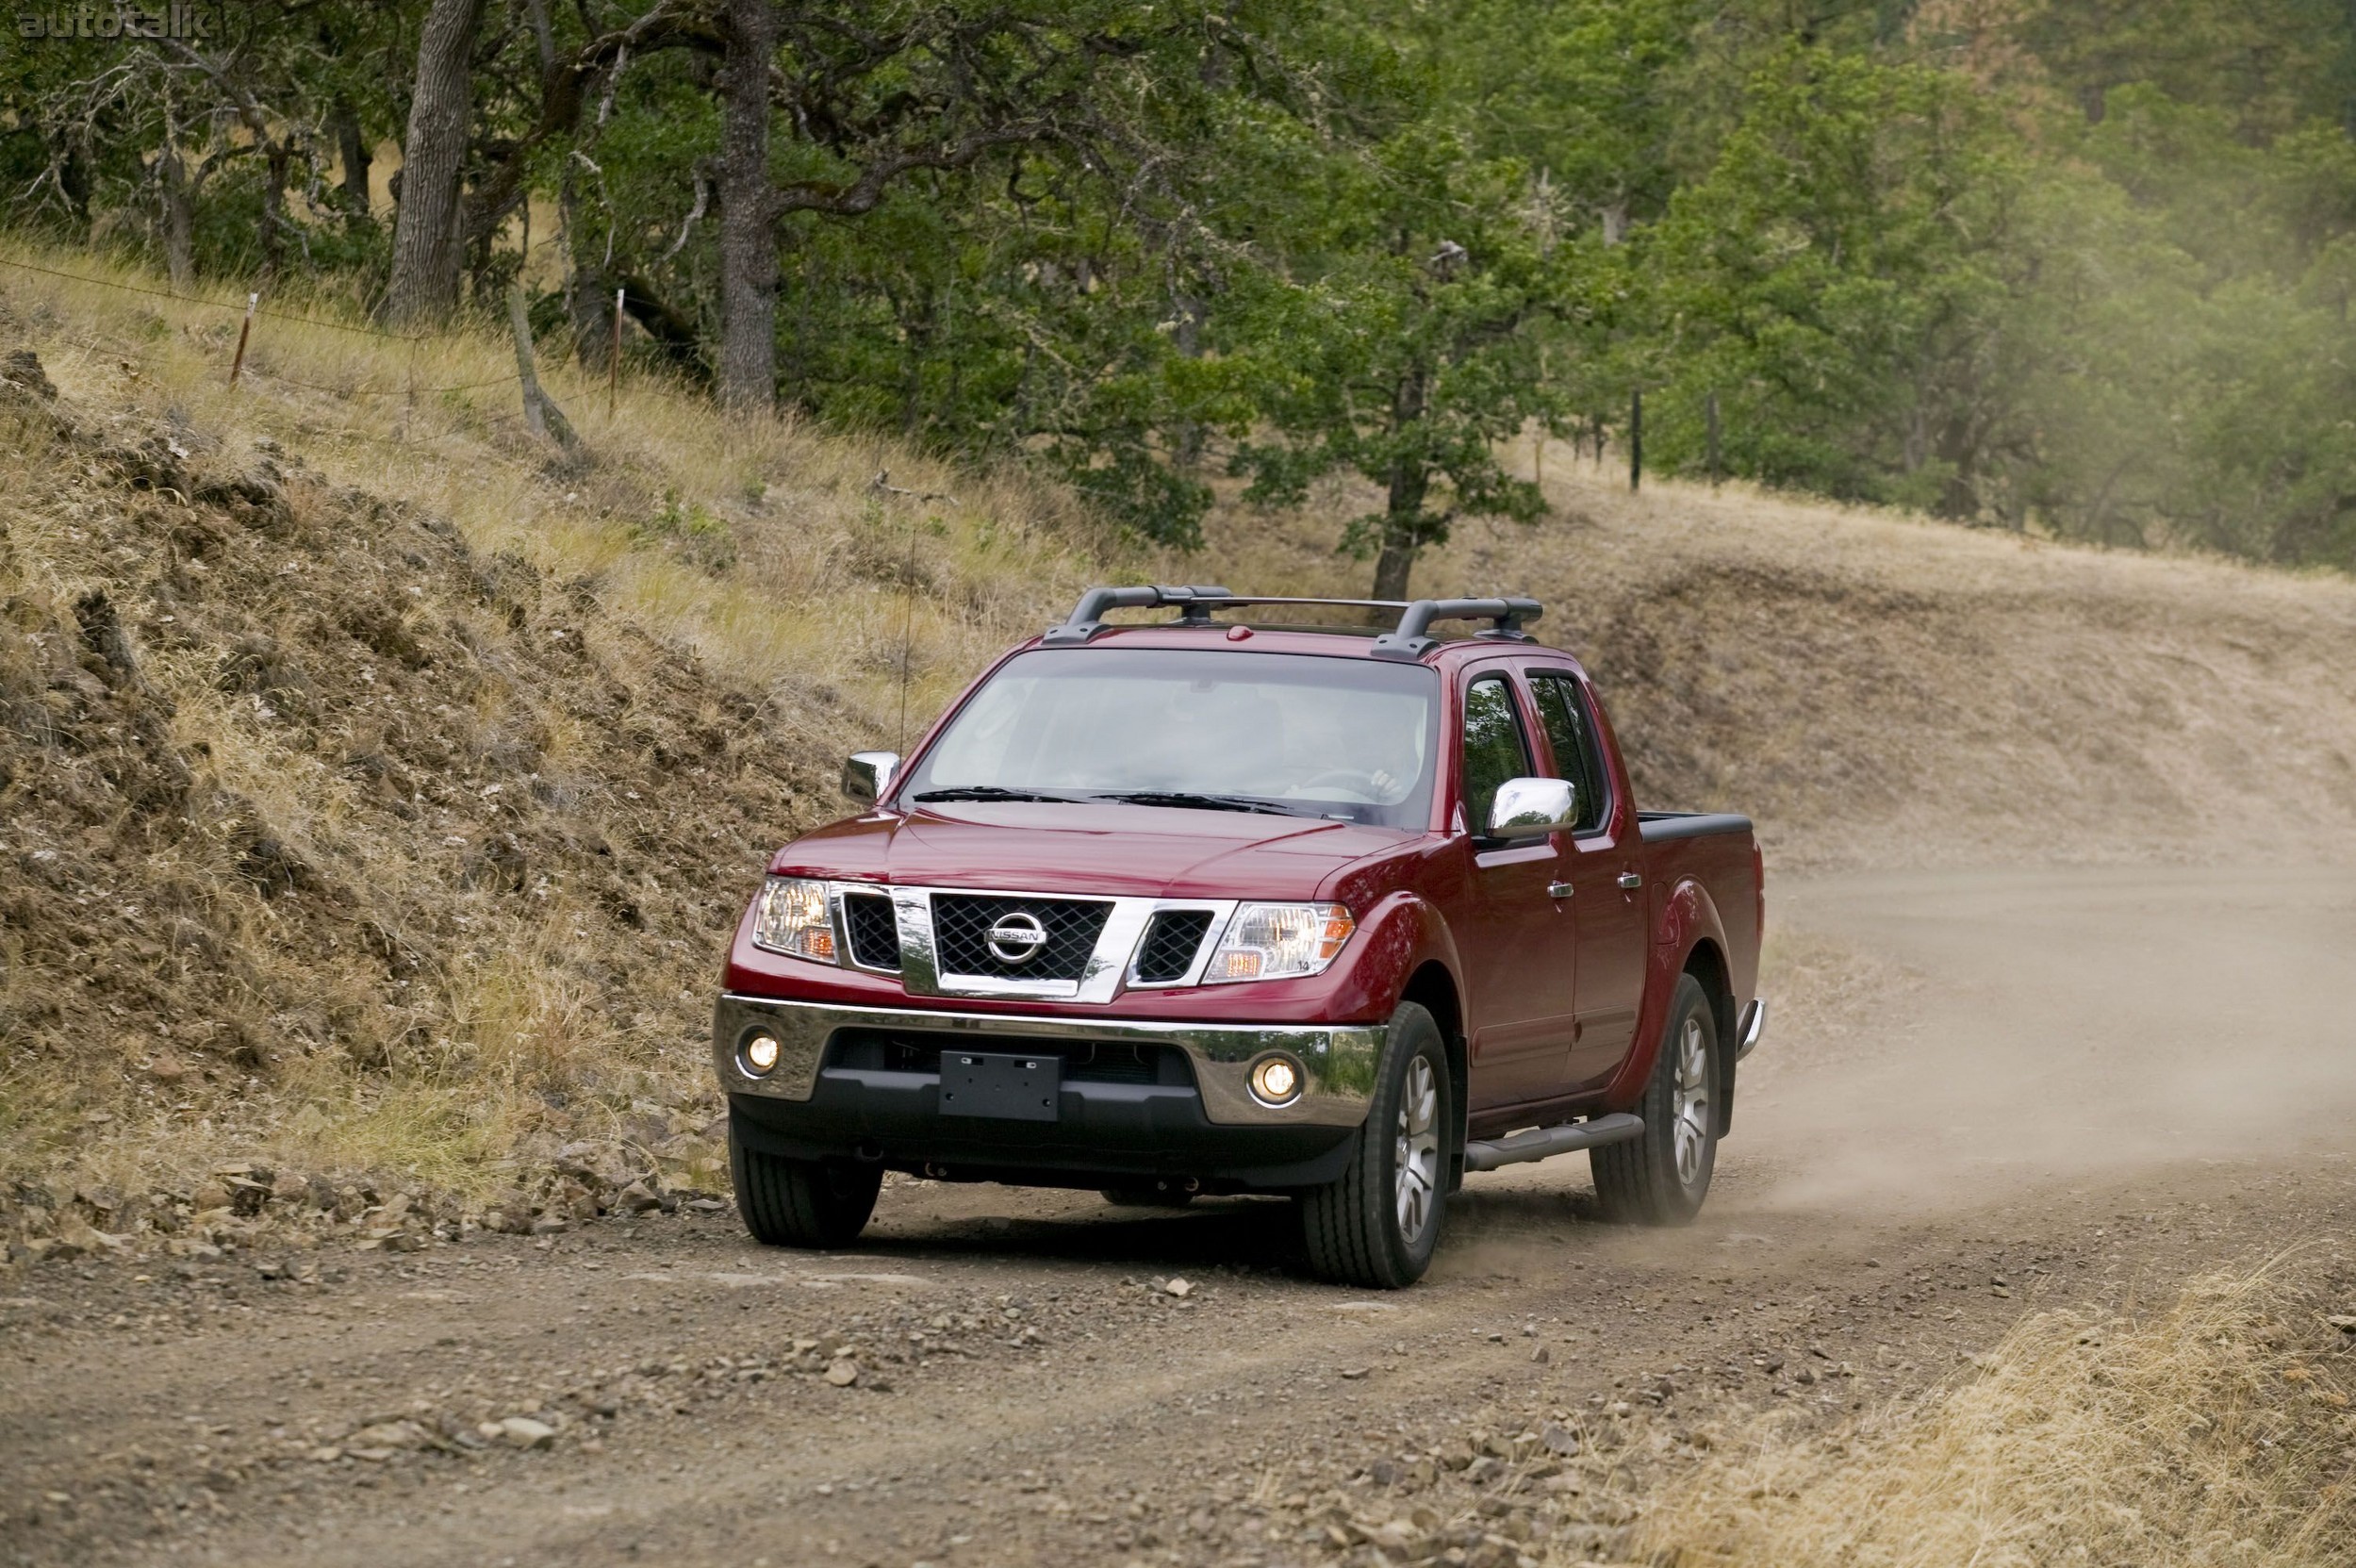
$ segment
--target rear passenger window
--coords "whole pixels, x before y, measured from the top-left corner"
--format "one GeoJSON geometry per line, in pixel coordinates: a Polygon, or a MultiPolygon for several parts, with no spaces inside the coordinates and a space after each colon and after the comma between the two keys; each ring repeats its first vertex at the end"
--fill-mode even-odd
{"type": "Polygon", "coordinates": [[[1600,750],[1586,704],[1574,680],[1567,675],[1534,673],[1531,678],[1537,705],[1547,734],[1558,776],[1573,781],[1578,792],[1578,814],[1574,833],[1592,833],[1602,826],[1608,801],[1600,750]]]}
{"type": "Polygon", "coordinates": [[[1511,780],[1532,775],[1528,751],[1508,681],[1503,676],[1486,676],[1475,681],[1467,690],[1464,710],[1463,751],[1463,789],[1468,829],[1475,839],[1486,838],[1491,804],[1499,786],[1511,780]]]}

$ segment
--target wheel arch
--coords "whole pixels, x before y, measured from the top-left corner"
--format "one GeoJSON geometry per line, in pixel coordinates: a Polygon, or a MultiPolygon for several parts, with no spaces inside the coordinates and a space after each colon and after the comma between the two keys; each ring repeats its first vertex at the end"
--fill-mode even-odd
{"type": "MultiPolygon", "coordinates": [[[[1731,1003],[1726,1000],[1731,978],[1725,928],[1705,887],[1694,877],[1683,877],[1668,891],[1656,915],[1635,1046],[1606,1091],[1603,1101],[1609,1109],[1627,1109],[1641,1096],[1658,1053],[1676,983],[1681,975],[1691,971],[1712,999],[1712,1015],[1722,1044],[1732,1038],[1731,1003]],[[1707,948],[1710,970],[1693,971],[1697,954],[1707,948]]],[[[1723,1071],[1720,1074],[1726,1090],[1721,1104],[1731,1105],[1731,1076],[1723,1071]]]]}
{"type": "Polygon", "coordinates": [[[1469,1059],[1460,990],[1453,973],[1438,958],[1427,958],[1410,974],[1402,987],[1399,1001],[1416,1003],[1431,1014],[1440,1028],[1447,1054],[1454,1114],[1448,1131],[1449,1191],[1461,1186],[1469,1083],[1469,1059]]]}
{"type": "Polygon", "coordinates": [[[1705,935],[1694,942],[1679,972],[1694,976],[1709,999],[1715,1029],[1720,1087],[1714,1114],[1716,1134],[1722,1137],[1730,1131],[1735,1086],[1738,1015],[1726,954],[1715,938],[1705,935]]]}

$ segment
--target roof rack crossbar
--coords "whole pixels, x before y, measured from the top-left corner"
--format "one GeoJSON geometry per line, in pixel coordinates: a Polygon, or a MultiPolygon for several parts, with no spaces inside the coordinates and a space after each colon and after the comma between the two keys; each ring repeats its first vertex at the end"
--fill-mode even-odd
{"type": "Polygon", "coordinates": [[[1401,611],[1396,628],[1376,637],[1371,651],[1376,657],[1413,662],[1440,642],[1427,633],[1435,620],[1487,619],[1494,624],[1475,635],[1483,639],[1525,642],[1533,640],[1523,627],[1543,615],[1542,605],[1534,599],[1519,598],[1397,601],[1287,596],[1241,595],[1217,586],[1093,586],[1084,593],[1066,620],[1042,635],[1042,646],[1080,646],[1107,629],[1102,617],[1112,609],[1178,606],[1180,625],[1208,625],[1211,610],[1259,605],[1302,605],[1401,611]]]}
{"type": "Polygon", "coordinates": [[[1150,608],[1170,605],[1183,606],[1182,621],[1207,622],[1209,609],[1219,603],[1233,602],[1234,597],[1224,586],[1095,586],[1088,589],[1063,623],[1047,631],[1041,639],[1044,646],[1083,645],[1107,629],[1101,618],[1111,610],[1124,608],[1150,608]]]}
{"type": "Polygon", "coordinates": [[[1528,642],[1535,640],[1523,629],[1525,622],[1539,619],[1544,607],[1535,599],[1519,598],[1420,600],[1408,606],[1394,631],[1377,636],[1370,652],[1374,657],[1415,663],[1440,641],[1427,634],[1433,621],[1455,619],[1489,619],[1494,624],[1475,635],[1487,640],[1528,642]]]}

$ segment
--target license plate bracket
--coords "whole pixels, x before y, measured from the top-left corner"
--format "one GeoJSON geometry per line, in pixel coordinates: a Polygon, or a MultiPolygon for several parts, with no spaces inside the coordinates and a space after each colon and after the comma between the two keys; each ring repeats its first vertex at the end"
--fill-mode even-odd
{"type": "Polygon", "coordinates": [[[942,1115],[1052,1122],[1059,1117],[1062,1058],[1035,1053],[1010,1054],[947,1049],[941,1055],[939,1111],[942,1115]]]}

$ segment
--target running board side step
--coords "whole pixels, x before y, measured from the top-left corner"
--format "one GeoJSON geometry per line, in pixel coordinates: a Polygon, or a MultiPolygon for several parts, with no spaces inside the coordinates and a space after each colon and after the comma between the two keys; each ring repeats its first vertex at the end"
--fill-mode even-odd
{"type": "Polygon", "coordinates": [[[1563,1154],[1636,1138],[1643,1133],[1646,1126],[1640,1116],[1625,1113],[1607,1114],[1586,1121],[1526,1131],[1498,1140],[1468,1142],[1464,1147],[1464,1168],[1469,1172],[1483,1172],[1514,1164],[1541,1161],[1563,1154]]]}

